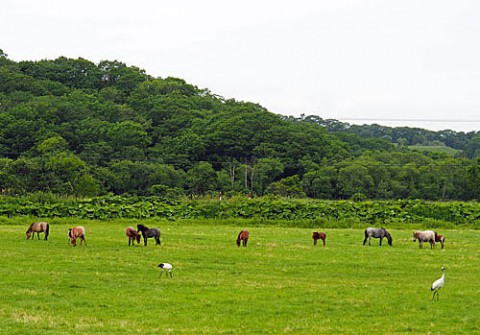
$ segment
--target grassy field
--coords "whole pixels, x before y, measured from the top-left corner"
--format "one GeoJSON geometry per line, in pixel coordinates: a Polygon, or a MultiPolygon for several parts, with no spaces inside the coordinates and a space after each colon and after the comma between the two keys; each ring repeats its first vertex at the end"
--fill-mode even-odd
{"type": "Polygon", "coordinates": [[[160,222],[156,224],[162,231],[162,245],[128,247],[124,232],[125,226],[138,224],[132,221],[97,222],[83,221],[87,234],[87,246],[72,247],[67,241],[67,221],[58,220],[52,223],[49,241],[25,240],[27,221],[0,226],[0,283],[1,287],[0,322],[2,334],[297,334],[480,334],[479,280],[480,276],[480,230],[441,230],[447,239],[445,249],[420,248],[411,239],[411,230],[389,230],[394,238],[393,247],[378,245],[378,240],[372,240],[372,246],[362,246],[364,232],[359,229],[327,229],[327,246],[312,247],[311,229],[253,226],[192,224],[185,222],[160,222]],[[440,276],[442,264],[446,267],[446,285],[440,292],[440,301],[431,302],[430,284],[440,276]],[[248,248],[237,248],[235,244],[236,235],[242,227],[251,230],[248,248]],[[174,264],[174,278],[160,278],[157,266],[161,261],[174,264]]]}
{"type": "Polygon", "coordinates": [[[429,146],[417,145],[413,145],[408,147],[409,149],[413,151],[424,152],[432,152],[443,153],[451,157],[453,157],[461,151],[444,145],[435,145],[429,146]]]}

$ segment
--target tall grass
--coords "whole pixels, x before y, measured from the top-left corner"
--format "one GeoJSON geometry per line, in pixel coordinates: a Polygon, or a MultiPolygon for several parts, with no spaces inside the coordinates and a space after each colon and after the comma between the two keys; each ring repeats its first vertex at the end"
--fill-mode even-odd
{"type": "Polygon", "coordinates": [[[0,325],[3,334],[164,334],[278,334],[282,333],[303,334],[321,333],[330,334],[471,334],[480,333],[479,302],[479,230],[454,230],[440,231],[447,237],[445,249],[421,249],[411,241],[411,230],[389,229],[394,239],[393,246],[378,246],[378,240],[372,240],[372,246],[363,246],[363,229],[327,229],[327,247],[313,247],[311,236],[312,229],[253,224],[250,220],[218,224],[183,221],[146,221],[146,225],[159,227],[162,232],[162,245],[157,248],[151,240],[147,248],[139,244],[129,248],[123,231],[128,224],[134,226],[139,222],[134,220],[96,221],[70,221],[60,219],[52,221],[50,241],[25,240],[26,222],[20,221],[16,224],[0,225],[1,275],[0,325]],[[67,241],[67,228],[74,224],[83,224],[87,231],[87,246],[73,248],[67,241]],[[440,301],[432,302],[429,286],[441,275],[441,265],[446,267],[446,285],[440,292],[440,301]],[[249,228],[250,239],[247,248],[236,248],[235,239],[240,228],[249,228]],[[174,264],[174,278],[160,278],[157,266],[161,261],[174,264]]]}

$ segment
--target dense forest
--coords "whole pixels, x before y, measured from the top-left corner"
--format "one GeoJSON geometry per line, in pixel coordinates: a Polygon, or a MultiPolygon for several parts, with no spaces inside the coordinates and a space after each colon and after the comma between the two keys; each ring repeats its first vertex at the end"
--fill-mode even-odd
{"type": "Polygon", "coordinates": [[[226,195],[245,194],[260,196],[268,194],[292,197],[307,197],[321,199],[389,199],[470,200],[480,198],[480,132],[465,133],[448,130],[436,132],[415,128],[392,128],[375,125],[354,126],[334,120],[325,120],[317,116],[303,116],[299,118],[274,114],[257,104],[225,98],[176,78],[154,78],[139,68],[116,61],[102,61],[97,64],[82,58],[14,62],[0,49],[0,187],[3,194],[12,195],[42,192],[64,195],[85,196],[128,194],[142,196],[178,197],[222,193],[226,195]],[[455,148],[455,155],[429,150],[412,150],[410,146],[420,144],[455,148]]]}

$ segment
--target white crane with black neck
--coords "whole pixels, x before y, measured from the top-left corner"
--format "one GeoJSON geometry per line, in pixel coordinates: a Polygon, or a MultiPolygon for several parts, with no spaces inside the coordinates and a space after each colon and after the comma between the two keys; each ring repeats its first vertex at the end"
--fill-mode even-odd
{"type": "Polygon", "coordinates": [[[434,281],[431,287],[431,291],[433,291],[432,302],[434,299],[436,295],[437,298],[437,302],[439,299],[439,295],[438,291],[444,286],[445,282],[445,268],[446,267],[442,266],[442,276],[438,279],[434,281]]]}

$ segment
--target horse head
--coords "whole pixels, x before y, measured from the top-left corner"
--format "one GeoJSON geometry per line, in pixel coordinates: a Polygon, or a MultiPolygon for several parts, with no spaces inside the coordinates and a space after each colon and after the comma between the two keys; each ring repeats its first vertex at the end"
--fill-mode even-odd
{"type": "Polygon", "coordinates": [[[417,238],[418,240],[419,233],[418,232],[414,232],[413,235],[413,242],[416,242],[417,238]]]}
{"type": "Polygon", "coordinates": [[[30,228],[26,231],[26,238],[27,240],[31,237],[32,231],[30,228]]]}
{"type": "Polygon", "coordinates": [[[386,237],[389,245],[392,246],[393,239],[392,238],[390,234],[390,232],[389,234],[386,230],[385,235],[386,237]]]}

